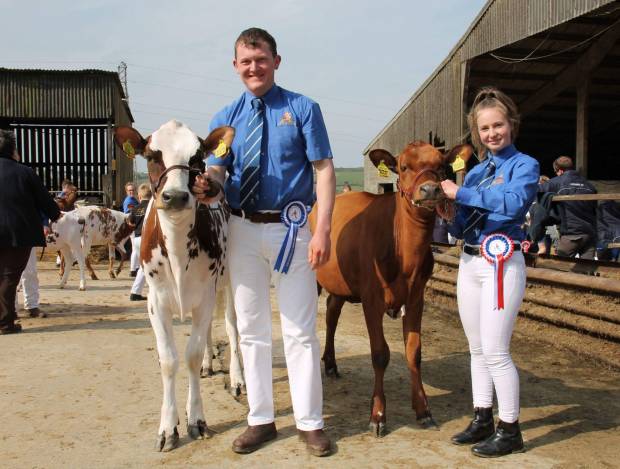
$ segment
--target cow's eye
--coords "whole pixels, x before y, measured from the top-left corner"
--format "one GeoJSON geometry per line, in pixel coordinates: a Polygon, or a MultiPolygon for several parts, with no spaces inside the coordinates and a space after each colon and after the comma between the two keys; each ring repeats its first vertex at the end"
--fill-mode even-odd
{"type": "Polygon", "coordinates": [[[400,168],[401,172],[405,172],[408,168],[405,166],[401,166],[400,168]]]}

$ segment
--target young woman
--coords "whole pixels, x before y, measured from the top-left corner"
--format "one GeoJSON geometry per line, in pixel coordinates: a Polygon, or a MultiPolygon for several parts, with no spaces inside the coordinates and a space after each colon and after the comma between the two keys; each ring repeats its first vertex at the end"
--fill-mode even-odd
{"type": "Polygon", "coordinates": [[[525,234],[522,228],[526,214],[537,192],[539,173],[539,166],[536,160],[518,151],[513,143],[518,134],[519,118],[516,106],[510,98],[496,88],[484,88],[477,94],[468,117],[472,140],[475,146],[486,154],[486,158],[468,173],[461,188],[449,180],[442,181],[442,187],[448,198],[454,199],[457,204],[457,212],[454,223],[449,226],[450,234],[464,241],[457,283],[457,295],[460,318],[469,343],[474,414],[474,418],[465,430],[453,436],[452,442],[461,445],[478,443],[472,447],[473,454],[483,457],[495,457],[523,450],[523,442],[518,422],[519,412],[519,377],[509,351],[512,332],[525,289],[525,265],[521,247],[525,234]],[[499,411],[499,424],[494,428],[492,408],[494,389],[497,396],[499,411]]]}

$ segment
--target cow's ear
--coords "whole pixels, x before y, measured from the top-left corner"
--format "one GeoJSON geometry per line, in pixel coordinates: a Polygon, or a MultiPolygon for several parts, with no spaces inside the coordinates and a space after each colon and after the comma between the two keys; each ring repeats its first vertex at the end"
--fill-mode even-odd
{"type": "Polygon", "coordinates": [[[114,140],[121,148],[128,158],[134,159],[136,154],[143,154],[147,142],[136,129],[126,126],[118,126],[114,128],[114,140]]]}
{"type": "Polygon", "coordinates": [[[206,153],[209,154],[213,153],[216,157],[223,158],[229,153],[235,134],[235,128],[228,126],[222,126],[213,130],[203,142],[203,147],[206,153]]]}
{"type": "Polygon", "coordinates": [[[397,161],[392,154],[385,150],[381,149],[377,149],[369,152],[369,157],[375,166],[380,169],[379,166],[383,163],[389,169],[394,173],[398,173],[397,166],[397,161]]]}
{"type": "Polygon", "coordinates": [[[445,153],[444,154],[444,162],[448,165],[452,165],[453,170],[455,173],[466,168],[466,164],[473,154],[474,151],[472,146],[468,144],[462,144],[454,147],[445,153]]]}

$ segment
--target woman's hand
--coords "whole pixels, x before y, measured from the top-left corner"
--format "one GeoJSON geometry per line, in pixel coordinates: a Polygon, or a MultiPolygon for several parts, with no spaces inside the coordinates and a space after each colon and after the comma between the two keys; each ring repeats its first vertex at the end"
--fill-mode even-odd
{"type": "Polygon", "coordinates": [[[459,187],[459,186],[455,184],[452,180],[446,179],[441,182],[441,186],[447,198],[451,200],[455,200],[457,191],[458,191],[459,187]]]}

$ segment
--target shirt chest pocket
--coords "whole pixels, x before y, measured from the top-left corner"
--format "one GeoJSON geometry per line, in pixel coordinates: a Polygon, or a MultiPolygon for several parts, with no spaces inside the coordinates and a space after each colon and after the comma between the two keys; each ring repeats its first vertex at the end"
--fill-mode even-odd
{"type": "Polygon", "coordinates": [[[297,126],[295,120],[291,124],[277,125],[272,133],[270,133],[270,147],[275,150],[279,149],[285,152],[303,147],[303,141],[300,130],[297,126]]]}

